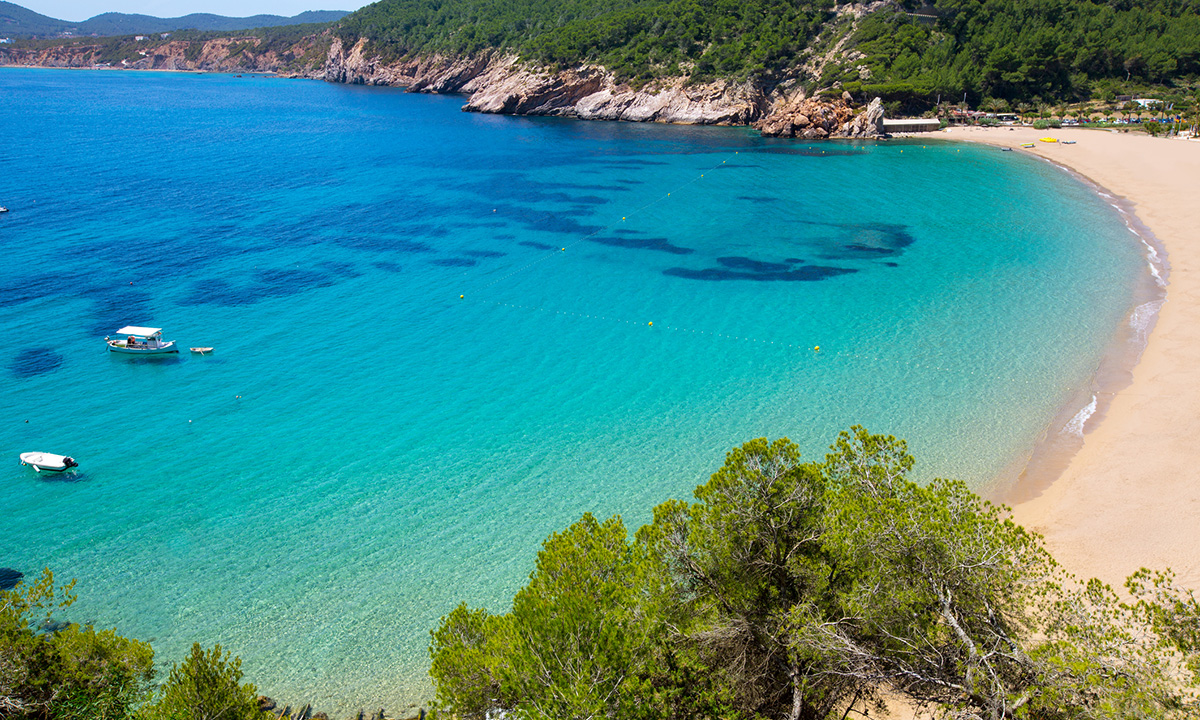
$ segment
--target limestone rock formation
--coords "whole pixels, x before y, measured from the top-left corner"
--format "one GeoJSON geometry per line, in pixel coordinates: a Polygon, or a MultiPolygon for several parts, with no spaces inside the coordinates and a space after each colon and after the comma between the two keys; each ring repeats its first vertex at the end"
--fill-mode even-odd
{"type": "Polygon", "coordinates": [[[555,72],[523,66],[514,58],[506,58],[464,86],[462,91],[472,93],[464,109],[478,112],[535,115],[555,115],[589,119],[717,125],[746,124],[755,117],[762,102],[762,93],[752,86],[723,81],[688,86],[680,79],[653,84],[637,89],[617,82],[611,72],[601,67],[587,66],[555,72]]]}
{"type": "Polygon", "coordinates": [[[840,138],[868,138],[882,136],[882,105],[879,98],[875,98],[864,111],[856,112],[852,106],[852,98],[845,91],[838,100],[823,100],[799,96],[778,103],[771,112],[753,124],[764,136],[809,139],[840,138]]]}
{"type": "MultiPolygon", "coordinates": [[[[413,92],[467,94],[464,110],[487,113],[566,116],[587,119],[715,125],[753,125],[765,135],[808,139],[876,137],[882,135],[882,111],[878,98],[864,111],[856,111],[849,93],[828,101],[806,98],[803,92],[772,91],[769,96],[761,84],[748,81],[719,80],[694,84],[681,77],[662,79],[638,88],[619,81],[606,67],[586,64],[562,70],[529,65],[511,54],[488,52],[465,56],[430,55],[385,61],[364,37],[348,45],[330,31],[303,38],[289,48],[267,50],[261,39],[253,36],[215,38],[203,41],[165,40],[147,45],[138,58],[122,61],[127,68],[194,70],[234,72],[275,72],[283,76],[317,78],[337,83],[401,86],[413,92]]],[[[85,67],[97,64],[101,45],[80,44],[39,49],[0,47],[0,64],[64,67],[85,67]]]]}

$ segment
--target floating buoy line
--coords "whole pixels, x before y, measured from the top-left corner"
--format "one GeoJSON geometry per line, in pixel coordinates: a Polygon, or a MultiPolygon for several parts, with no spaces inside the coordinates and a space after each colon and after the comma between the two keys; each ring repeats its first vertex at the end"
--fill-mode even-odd
{"type": "MultiPolygon", "coordinates": [[[[854,359],[920,370],[925,370],[1029,384],[1030,380],[949,367],[934,363],[919,363],[842,350],[822,350],[820,345],[771,340],[685,327],[660,324],[656,327],[652,320],[637,320],[484,299],[483,302],[505,308],[615,323],[717,338],[726,341],[740,342],[803,351],[811,358],[854,359]]],[[[737,152],[681,184],[621,216],[620,221],[614,221],[555,250],[546,252],[536,259],[480,286],[470,293],[474,300],[475,293],[483,291],[535,267],[553,257],[559,257],[573,247],[621,225],[633,216],[668,199],[675,193],[705,178],[706,173],[716,170],[741,152],[737,152]]],[[[467,300],[468,292],[459,293],[459,300],[467,300]]],[[[466,270],[459,276],[466,276],[470,271],[466,270]]]]}
{"type": "Polygon", "coordinates": [[[772,346],[783,349],[799,351],[795,357],[812,359],[827,358],[852,359],[920,370],[929,370],[947,373],[1030,384],[1031,380],[950,367],[930,362],[909,362],[863,353],[843,350],[835,351],[823,350],[820,345],[808,345],[692,328],[659,324],[655,325],[653,321],[643,322],[621,317],[600,315],[499,301],[490,300],[485,302],[500,307],[533,312],[636,326],[716,338],[726,341],[749,343],[767,347],[772,346]]]}

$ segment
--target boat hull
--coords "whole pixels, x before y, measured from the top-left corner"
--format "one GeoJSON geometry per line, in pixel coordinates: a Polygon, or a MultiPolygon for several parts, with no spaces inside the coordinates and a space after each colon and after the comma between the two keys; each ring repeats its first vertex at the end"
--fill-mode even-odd
{"type": "Polygon", "coordinates": [[[22,464],[32,467],[37,471],[56,472],[63,472],[78,466],[72,458],[49,453],[35,452],[21,453],[19,457],[22,464]]]}
{"type": "Polygon", "coordinates": [[[109,352],[134,355],[156,355],[178,353],[178,349],[173,341],[161,343],[156,347],[136,347],[132,348],[128,347],[121,341],[108,341],[107,344],[109,352]]]}

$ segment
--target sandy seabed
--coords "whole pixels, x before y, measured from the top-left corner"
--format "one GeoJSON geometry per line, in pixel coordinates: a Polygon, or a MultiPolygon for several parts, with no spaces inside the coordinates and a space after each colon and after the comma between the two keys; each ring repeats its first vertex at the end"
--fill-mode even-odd
{"type": "Polygon", "coordinates": [[[1051,552],[1069,572],[1081,577],[1097,577],[1119,588],[1126,577],[1142,567],[1174,569],[1183,586],[1200,589],[1200,276],[1200,141],[1148,137],[1142,133],[1068,128],[1053,130],[993,128],[954,128],[936,135],[941,138],[992,144],[1031,153],[1073,170],[1128,204],[1165,250],[1169,272],[1165,303],[1128,384],[1100,400],[1108,407],[1086,424],[1082,445],[1050,482],[1025,481],[1010,490],[1007,498],[1017,522],[1043,535],[1051,552]],[[1072,144],[1040,142],[1047,136],[1076,141],[1072,144]]]}

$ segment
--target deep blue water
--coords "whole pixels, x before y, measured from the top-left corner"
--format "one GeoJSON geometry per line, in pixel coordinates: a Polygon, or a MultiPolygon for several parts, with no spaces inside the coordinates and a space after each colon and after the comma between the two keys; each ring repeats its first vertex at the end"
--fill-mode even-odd
{"type": "Polygon", "coordinates": [[[1107,344],[1127,321],[1146,268],[1140,245],[1108,204],[1074,179],[1032,158],[976,146],[921,142],[805,144],[761,139],[750,131],[486,116],[460,113],[461,98],[411,95],[394,90],[220,75],[4,70],[0,78],[0,225],[0,447],[13,463],[0,479],[0,566],[78,579],[79,601],[66,615],[153,641],[161,663],[177,661],[194,641],[227,646],[265,693],[339,712],[361,706],[398,708],[425,695],[428,632],[459,600],[501,611],[529,571],[541,539],[585,513],[622,514],[631,529],[647,520],[653,503],[689,495],[739,442],[758,436],[791,436],[814,459],[851,423],[908,438],[921,477],[958,476],[981,488],[1016,471],[1054,418],[1088,383],[1107,344]],[[215,354],[154,361],[108,355],[102,338],[126,324],[162,326],[181,346],[215,346],[215,354]],[[75,477],[39,477],[15,461],[27,449],[72,454],[82,466],[75,477]]]}

